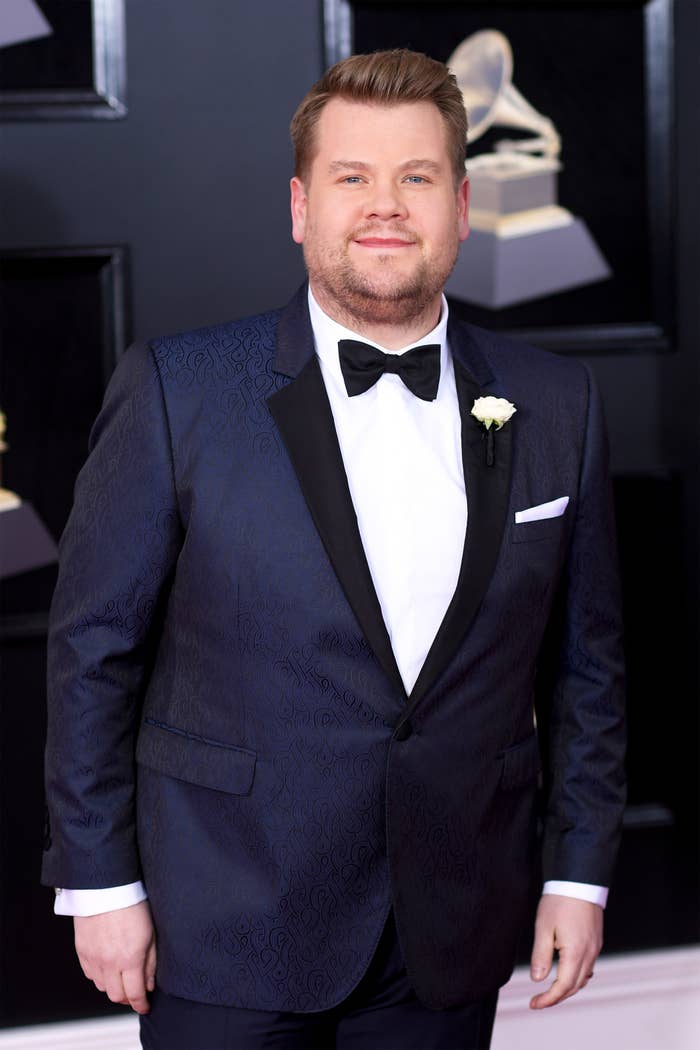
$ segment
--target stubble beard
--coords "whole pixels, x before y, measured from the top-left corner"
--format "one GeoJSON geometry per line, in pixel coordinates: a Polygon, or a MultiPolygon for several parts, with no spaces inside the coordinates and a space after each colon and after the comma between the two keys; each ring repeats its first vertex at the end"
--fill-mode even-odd
{"type": "MultiPolygon", "coordinates": [[[[456,262],[458,247],[457,241],[452,252],[438,259],[428,260],[423,256],[411,274],[396,273],[393,254],[377,255],[375,261],[379,272],[371,274],[363,272],[355,267],[349,256],[349,244],[358,234],[353,234],[343,249],[331,251],[315,247],[310,243],[305,246],[305,262],[314,289],[334,306],[333,315],[349,328],[370,325],[390,325],[405,326],[416,321],[431,310],[456,262]]],[[[422,244],[416,240],[419,250],[422,244]]]]}

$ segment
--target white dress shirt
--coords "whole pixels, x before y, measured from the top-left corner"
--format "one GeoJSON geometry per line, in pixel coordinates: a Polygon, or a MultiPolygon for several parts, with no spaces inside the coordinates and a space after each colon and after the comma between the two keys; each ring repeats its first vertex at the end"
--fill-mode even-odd
{"type": "MultiPolygon", "coordinates": [[[[440,382],[436,399],[430,403],[414,395],[397,374],[385,374],[364,394],[348,397],[339,362],[338,341],[361,338],[326,315],[310,294],[309,307],[319,361],[334,420],[362,542],[398,667],[407,693],[411,692],[456,588],[462,558],[467,522],[467,506],[461,456],[461,424],[453,366],[446,339],[447,307],[445,301],[438,326],[424,338],[401,349],[399,355],[421,344],[440,344],[440,382]]],[[[378,344],[363,340],[383,351],[378,344]]]]}
{"type": "MultiPolygon", "coordinates": [[[[405,690],[410,694],[455,590],[461,563],[468,517],[468,495],[465,491],[461,452],[461,422],[452,360],[447,341],[448,305],[443,296],[439,324],[425,336],[395,352],[401,354],[420,344],[440,344],[440,380],[436,400],[427,403],[410,392],[397,374],[384,374],[367,392],[349,398],[339,365],[338,340],[359,339],[386,352],[391,352],[339,324],[322,311],[309,288],[309,307],[317,355],[332,412],[365,554],[405,690]]],[[[57,914],[87,915],[127,906],[147,897],[142,882],[122,887],[97,890],[64,890],[57,892],[55,910],[57,914]]],[[[608,889],[579,882],[546,882],[542,892],[572,896],[605,906],[608,889]]]]}

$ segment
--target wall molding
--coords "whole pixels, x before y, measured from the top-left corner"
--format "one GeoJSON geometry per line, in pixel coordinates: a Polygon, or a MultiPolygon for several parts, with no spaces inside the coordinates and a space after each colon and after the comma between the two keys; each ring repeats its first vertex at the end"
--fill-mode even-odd
{"type": "MultiPolygon", "coordinates": [[[[529,1010],[528,1003],[536,987],[525,968],[519,968],[501,994],[491,1050],[559,1050],[563,1044],[570,1050],[588,1050],[592,1047],[603,1047],[607,1050],[656,1050],[663,1045],[677,1050],[696,1050],[700,1019],[700,946],[606,957],[598,961],[595,978],[584,992],[552,1010],[537,1012],[529,1010]]],[[[94,1050],[139,1050],[138,1019],[132,1014],[119,1017],[23,1027],[0,1031],[0,1050],[94,1050]]]]}

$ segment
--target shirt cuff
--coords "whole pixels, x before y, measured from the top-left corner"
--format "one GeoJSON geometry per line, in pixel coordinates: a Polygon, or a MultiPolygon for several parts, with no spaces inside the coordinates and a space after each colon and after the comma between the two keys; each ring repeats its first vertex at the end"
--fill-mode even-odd
{"type": "Polygon", "coordinates": [[[74,889],[56,888],[55,893],[54,913],[58,915],[71,916],[90,916],[129,907],[147,898],[145,887],[141,880],[122,886],[96,889],[74,889]]]}
{"type": "Polygon", "coordinates": [[[590,902],[598,905],[604,909],[606,905],[608,896],[608,888],[591,884],[569,881],[552,880],[544,883],[542,895],[562,895],[572,897],[590,902]]]}

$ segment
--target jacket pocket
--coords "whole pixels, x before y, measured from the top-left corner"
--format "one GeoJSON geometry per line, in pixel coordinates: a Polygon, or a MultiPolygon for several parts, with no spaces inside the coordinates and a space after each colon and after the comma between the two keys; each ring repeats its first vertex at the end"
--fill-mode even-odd
{"type": "Polygon", "coordinates": [[[523,542],[540,540],[551,537],[557,537],[561,535],[564,524],[564,515],[550,518],[546,518],[528,522],[512,523],[512,542],[523,542]]]}
{"type": "Polygon", "coordinates": [[[256,761],[256,751],[197,735],[146,717],[139,734],[136,752],[137,763],[171,777],[203,787],[232,794],[245,795],[249,793],[253,783],[256,761]]]}
{"type": "Polygon", "coordinates": [[[538,776],[541,766],[537,735],[535,731],[523,741],[503,751],[500,756],[502,761],[501,787],[505,789],[513,788],[527,784],[538,776]]]}

